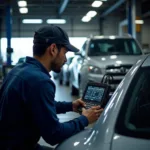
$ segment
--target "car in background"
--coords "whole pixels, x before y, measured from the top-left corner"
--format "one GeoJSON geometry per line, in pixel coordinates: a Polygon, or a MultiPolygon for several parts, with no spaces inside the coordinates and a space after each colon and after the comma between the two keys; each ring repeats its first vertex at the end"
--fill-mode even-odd
{"type": "Polygon", "coordinates": [[[59,74],[58,80],[59,80],[60,85],[64,84],[68,86],[69,86],[69,80],[70,82],[69,78],[70,80],[70,74],[69,65],[71,64],[73,57],[74,56],[71,56],[67,58],[67,61],[63,66],[60,73],[59,74]]]}
{"type": "MultiPolygon", "coordinates": [[[[5,78],[5,76],[16,66],[14,65],[10,65],[4,64],[2,68],[3,78],[5,78]]],[[[24,61],[25,63],[26,57],[21,57],[17,60],[19,61],[15,64],[17,65],[22,64],[24,61]]]]}
{"type": "Polygon", "coordinates": [[[52,71],[52,75],[55,80],[58,80],[60,85],[64,84],[68,86],[69,85],[70,73],[69,67],[71,63],[74,56],[68,56],[67,58],[67,62],[65,63],[61,69],[61,72],[59,73],[55,73],[57,72],[52,71]]]}
{"type": "Polygon", "coordinates": [[[53,71],[51,71],[51,73],[54,79],[57,80],[59,77],[59,73],[57,73],[53,71]]]}
{"type": "Polygon", "coordinates": [[[71,95],[75,95],[79,94],[80,98],[83,94],[83,92],[88,82],[100,82],[102,81],[104,76],[107,75],[111,76],[111,80],[109,83],[111,86],[111,90],[114,91],[125,75],[136,61],[140,59],[140,58],[143,54],[141,48],[135,39],[131,37],[127,36],[122,37],[116,36],[96,36],[88,38],[87,39],[79,53],[76,55],[72,62],[70,69],[70,75],[71,95]]]}
{"type": "Polygon", "coordinates": [[[79,93],[78,86],[75,85],[79,84],[75,82],[79,82],[80,76],[79,78],[80,72],[80,71],[83,59],[81,56],[80,52],[77,53],[75,53],[75,55],[69,67],[70,77],[69,79],[70,81],[71,95],[78,95],[79,93]]]}
{"type": "Polygon", "coordinates": [[[18,61],[16,65],[24,63],[26,59],[26,57],[20,57],[18,60],[18,61]]]}
{"type": "Polygon", "coordinates": [[[150,91],[149,93],[150,85],[150,55],[146,56],[143,55],[136,63],[128,72],[115,91],[106,106],[103,112],[99,118],[91,128],[87,128],[75,135],[65,140],[56,147],[55,150],[96,150],[150,150],[150,91]]]}

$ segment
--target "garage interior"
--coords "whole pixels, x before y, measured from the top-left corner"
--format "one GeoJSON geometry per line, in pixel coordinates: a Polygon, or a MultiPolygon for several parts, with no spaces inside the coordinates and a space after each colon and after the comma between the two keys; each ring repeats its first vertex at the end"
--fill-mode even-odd
{"type": "MultiPolygon", "coordinates": [[[[142,49],[145,54],[150,53],[150,0],[97,0],[97,4],[93,4],[94,0],[30,0],[22,1],[19,7],[19,1],[9,0],[0,0],[0,61],[1,69],[4,64],[9,66],[14,65],[13,62],[16,64],[16,60],[20,57],[27,54],[21,50],[25,45],[19,45],[18,51],[20,50],[20,56],[15,56],[19,53],[15,54],[16,50],[13,46],[13,38],[21,39],[26,38],[26,39],[30,38],[30,42],[24,44],[28,46],[27,47],[32,45],[32,40],[35,30],[42,26],[52,24],[57,25],[64,29],[68,34],[70,38],[77,38],[76,42],[78,43],[78,39],[83,38],[83,41],[86,37],[95,36],[109,36],[113,35],[124,36],[131,36],[136,39],[139,43],[142,49]],[[86,17],[89,11],[91,11],[90,17],[86,17]]],[[[56,95],[56,99],[59,99],[59,95],[62,94],[62,90],[63,88],[64,98],[69,100],[69,102],[79,97],[75,96],[71,96],[70,93],[69,88],[62,85],[60,86],[56,80],[55,81],[56,85],[58,88],[56,95]]],[[[69,113],[67,119],[62,115],[59,116],[61,121],[65,121],[77,117],[77,114],[69,113]]],[[[41,139],[40,144],[48,145],[41,139]]]]}

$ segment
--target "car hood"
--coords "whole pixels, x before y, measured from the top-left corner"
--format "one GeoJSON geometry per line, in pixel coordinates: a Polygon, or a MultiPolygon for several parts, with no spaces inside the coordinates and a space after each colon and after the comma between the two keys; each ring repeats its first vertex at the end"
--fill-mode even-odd
{"type": "Polygon", "coordinates": [[[89,64],[94,65],[94,64],[99,66],[103,66],[103,67],[111,65],[122,65],[120,64],[125,65],[134,65],[132,64],[136,63],[137,59],[138,61],[142,55],[133,55],[135,56],[131,55],[112,55],[108,56],[96,56],[88,57],[89,64]]]}
{"type": "Polygon", "coordinates": [[[113,138],[112,145],[112,146],[111,150],[149,150],[150,148],[150,141],[147,139],[148,140],[144,139],[137,138],[124,136],[116,134],[115,134],[113,138]]]}
{"type": "Polygon", "coordinates": [[[57,150],[67,150],[65,149],[72,150],[98,150],[100,146],[102,150],[109,150],[110,146],[110,143],[106,143],[102,144],[102,142],[98,141],[100,140],[95,137],[97,137],[96,134],[99,134],[94,130],[90,129],[86,129],[84,130],[79,133],[75,135],[70,138],[67,139],[60,144],[54,149],[57,150]]]}
{"type": "Polygon", "coordinates": [[[80,147],[84,147],[85,149],[84,143],[86,142],[86,138],[89,137],[90,134],[92,130],[91,129],[87,129],[83,131],[82,131],[79,133],[75,135],[70,138],[67,139],[60,144],[56,147],[56,150],[63,150],[67,149],[76,150],[80,147]]]}

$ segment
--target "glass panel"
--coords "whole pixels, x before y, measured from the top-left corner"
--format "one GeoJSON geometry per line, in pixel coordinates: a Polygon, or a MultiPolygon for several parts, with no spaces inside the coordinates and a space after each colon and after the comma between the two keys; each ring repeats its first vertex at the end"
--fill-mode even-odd
{"type": "Polygon", "coordinates": [[[126,123],[127,125],[132,124],[136,129],[141,128],[145,129],[148,128],[150,129],[150,91],[149,93],[150,85],[150,80],[149,75],[150,77],[150,71],[148,70],[144,70],[146,71],[142,73],[138,81],[136,86],[135,84],[135,90],[133,90],[133,93],[131,99],[131,104],[129,106],[129,111],[126,123]]]}
{"type": "Polygon", "coordinates": [[[106,55],[110,55],[114,54],[119,55],[140,55],[141,53],[141,51],[139,47],[135,41],[134,39],[96,39],[91,41],[89,50],[88,54],[89,56],[106,55]]]}
{"type": "Polygon", "coordinates": [[[116,126],[116,133],[117,131],[120,135],[121,134],[133,137],[146,138],[150,139],[150,91],[149,93],[150,85],[150,67],[146,67],[148,68],[141,68],[138,72],[127,91],[124,101],[120,110],[120,111],[116,126]]]}

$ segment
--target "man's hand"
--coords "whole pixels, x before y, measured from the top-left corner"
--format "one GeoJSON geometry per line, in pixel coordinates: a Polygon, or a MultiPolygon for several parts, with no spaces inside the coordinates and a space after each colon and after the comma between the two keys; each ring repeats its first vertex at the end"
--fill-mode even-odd
{"type": "Polygon", "coordinates": [[[78,112],[79,107],[85,107],[86,106],[83,100],[81,98],[79,99],[78,99],[74,101],[73,101],[72,105],[73,103],[73,110],[74,112],[78,112]]]}
{"type": "Polygon", "coordinates": [[[83,107],[82,111],[82,115],[86,116],[89,122],[89,124],[94,123],[100,116],[103,111],[103,110],[104,109],[99,106],[94,106],[89,109],[84,109],[83,107]]]}

